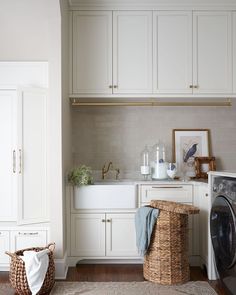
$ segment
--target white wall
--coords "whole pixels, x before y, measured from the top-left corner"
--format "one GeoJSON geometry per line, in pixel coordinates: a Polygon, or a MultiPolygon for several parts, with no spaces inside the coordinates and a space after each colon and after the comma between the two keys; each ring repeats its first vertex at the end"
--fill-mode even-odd
{"type": "Polygon", "coordinates": [[[0,49],[0,60],[5,61],[41,61],[39,60],[49,61],[49,99],[48,130],[49,134],[48,167],[49,191],[50,200],[48,200],[51,204],[50,208],[51,232],[51,240],[56,242],[56,257],[60,258],[64,255],[63,240],[63,217],[62,174],[61,121],[61,21],[59,0],[0,0],[0,38],[1,42],[0,49]]]}

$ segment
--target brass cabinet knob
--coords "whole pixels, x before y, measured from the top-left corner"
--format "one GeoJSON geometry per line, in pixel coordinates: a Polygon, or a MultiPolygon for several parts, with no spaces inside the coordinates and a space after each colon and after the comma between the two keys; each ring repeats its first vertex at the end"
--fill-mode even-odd
{"type": "Polygon", "coordinates": [[[113,86],[114,88],[118,88],[118,86],[116,85],[113,86]]]}
{"type": "Polygon", "coordinates": [[[191,85],[188,87],[192,89],[193,87],[193,85],[191,85]]]}
{"type": "Polygon", "coordinates": [[[106,222],[106,220],[104,219],[102,219],[102,222],[106,222]]]}
{"type": "Polygon", "coordinates": [[[194,85],[193,88],[197,89],[199,86],[198,85],[194,85]]]}
{"type": "Polygon", "coordinates": [[[206,193],[205,196],[208,197],[208,193],[206,193]]]}
{"type": "Polygon", "coordinates": [[[109,85],[110,90],[112,88],[114,87],[111,85],[109,85]]]}
{"type": "Polygon", "coordinates": [[[108,221],[110,224],[111,220],[112,219],[107,219],[107,223],[108,221]]]}

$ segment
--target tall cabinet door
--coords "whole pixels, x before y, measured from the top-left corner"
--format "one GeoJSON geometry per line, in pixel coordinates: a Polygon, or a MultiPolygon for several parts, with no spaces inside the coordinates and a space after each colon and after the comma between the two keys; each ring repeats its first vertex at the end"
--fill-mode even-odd
{"type": "Polygon", "coordinates": [[[232,21],[231,12],[220,11],[212,12],[206,11],[208,12],[194,12],[193,25],[193,30],[194,38],[193,42],[194,72],[193,82],[194,88],[194,93],[198,94],[217,93],[232,93],[232,32],[231,28],[232,26],[232,21]]]}
{"type": "Polygon", "coordinates": [[[233,12],[233,75],[234,79],[233,84],[233,93],[236,93],[236,12],[233,12]]]}
{"type": "Polygon", "coordinates": [[[15,208],[16,200],[16,179],[17,181],[16,172],[16,125],[16,91],[4,91],[0,90],[0,136],[1,140],[0,149],[0,177],[1,181],[0,190],[0,221],[12,221],[16,220],[16,206],[15,208]]]}
{"type": "Polygon", "coordinates": [[[117,12],[113,12],[113,93],[120,93],[118,94],[127,93],[152,93],[152,12],[148,11],[119,11],[117,12]]]}
{"type": "Polygon", "coordinates": [[[112,93],[112,11],[77,11],[73,13],[72,36],[73,43],[72,47],[73,55],[72,65],[73,79],[72,92],[80,94],[108,94],[112,93]]]}
{"type": "Polygon", "coordinates": [[[135,213],[131,213],[117,214],[107,214],[106,217],[106,256],[121,257],[138,257],[138,253],[136,245],[135,222],[135,213]]]}
{"type": "Polygon", "coordinates": [[[190,87],[192,84],[192,12],[184,11],[156,11],[153,15],[153,59],[154,68],[153,70],[154,78],[153,93],[192,93],[192,88],[190,87]]]}
{"type": "Polygon", "coordinates": [[[18,224],[24,224],[42,222],[48,221],[48,207],[47,188],[46,149],[46,112],[47,94],[46,90],[40,89],[26,88],[19,91],[18,100],[18,148],[17,152],[18,162],[17,168],[18,178],[18,224]]]}

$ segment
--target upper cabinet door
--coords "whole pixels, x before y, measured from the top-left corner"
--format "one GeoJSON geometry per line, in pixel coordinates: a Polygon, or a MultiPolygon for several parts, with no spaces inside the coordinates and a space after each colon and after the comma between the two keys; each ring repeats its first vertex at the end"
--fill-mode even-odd
{"type": "Polygon", "coordinates": [[[194,74],[193,85],[194,93],[198,94],[213,94],[232,93],[232,31],[231,29],[232,25],[231,12],[212,12],[206,11],[208,12],[194,12],[193,32],[194,38],[193,42],[194,58],[194,74]]]}
{"type": "Polygon", "coordinates": [[[118,93],[120,94],[125,93],[152,93],[152,11],[118,11],[113,13],[113,93],[118,93]]]}
{"type": "Polygon", "coordinates": [[[72,37],[73,43],[72,47],[73,55],[72,66],[73,78],[72,89],[73,93],[82,94],[112,94],[112,12],[108,11],[77,11],[73,13],[73,20],[72,37]]]}
{"type": "Polygon", "coordinates": [[[153,72],[154,76],[153,91],[155,93],[192,93],[192,88],[189,87],[192,83],[192,12],[184,11],[177,11],[173,12],[169,11],[162,12],[157,10],[153,15],[153,63],[154,67],[153,72]]]}
{"type": "Polygon", "coordinates": [[[1,181],[0,190],[0,221],[16,221],[16,208],[15,206],[17,198],[16,197],[17,190],[16,189],[17,172],[16,153],[16,125],[17,127],[16,118],[16,91],[4,91],[0,90],[0,136],[1,140],[0,149],[0,177],[1,181]]]}
{"type": "Polygon", "coordinates": [[[233,12],[233,75],[234,79],[233,84],[233,93],[236,93],[236,12],[233,12]]]}
{"type": "Polygon", "coordinates": [[[45,89],[25,88],[19,91],[18,102],[18,147],[17,154],[18,194],[18,224],[27,224],[48,221],[48,207],[49,197],[47,193],[46,144],[47,144],[46,139],[46,117],[47,93],[45,89]]]}

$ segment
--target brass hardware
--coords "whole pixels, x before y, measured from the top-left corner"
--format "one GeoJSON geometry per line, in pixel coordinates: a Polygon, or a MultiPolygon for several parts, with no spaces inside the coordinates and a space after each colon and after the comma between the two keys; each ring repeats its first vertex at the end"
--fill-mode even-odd
{"type": "Polygon", "coordinates": [[[18,232],[18,235],[26,235],[24,236],[29,235],[31,236],[32,235],[38,235],[38,232],[18,232]]]}
{"type": "Polygon", "coordinates": [[[118,86],[116,85],[113,86],[114,88],[118,88],[118,86]]]}
{"type": "Polygon", "coordinates": [[[19,149],[19,174],[23,173],[22,172],[22,158],[21,149],[19,149]]]}
{"type": "Polygon", "coordinates": [[[110,90],[112,88],[114,87],[111,85],[109,85],[110,90]]]}
{"type": "Polygon", "coordinates": [[[206,193],[205,196],[208,197],[208,193],[206,193]]]}
{"type": "Polygon", "coordinates": [[[200,87],[198,85],[194,85],[194,86],[192,87],[196,89],[200,87]]]}
{"type": "Polygon", "coordinates": [[[159,189],[164,189],[175,188],[173,189],[184,188],[181,186],[170,186],[164,187],[166,186],[158,187],[153,186],[152,188],[154,189],[158,188],[159,189]]]}
{"type": "Polygon", "coordinates": [[[17,151],[13,150],[13,173],[16,173],[16,152],[17,151]]]}
{"type": "Polygon", "coordinates": [[[110,223],[111,221],[111,219],[107,219],[107,222],[110,223]]]}
{"type": "Polygon", "coordinates": [[[112,162],[110,161],[107,167],[107,170],[106,167],[105,163],[104,166],[102,168],[102,179],[104,180],[105,179],[105,175],[107,174],[109,170],[112,165],[112,162]]]}
{"type": "Polygon", "coordinates": [[[118,102],[120,101],[112,102],[80,102],[79,100],[73,99],[72,102],[72,106],[77,106],[82,107],[84,106],[97,107],[101,106],[102,107],[106,106],[111,107],[129,106],[152,107],[231,107],[232,105],[231,99],[229,99],[225,101],[214,101],[210,102],[204,101],[189,102],[189,101],[174,102],[149,101],[143,102],[139,101],[133,102],[118,102]]]}
{"type": "Polygon", "coordinates": [[[193,85],[191,85],[188,87],[192,89],[193,87],[193,85]]]}
{"type": "Polygon", "coordinates": [[[102,222],[106,222],[106,220],[104,219],[102,219],[102,222]]]}

